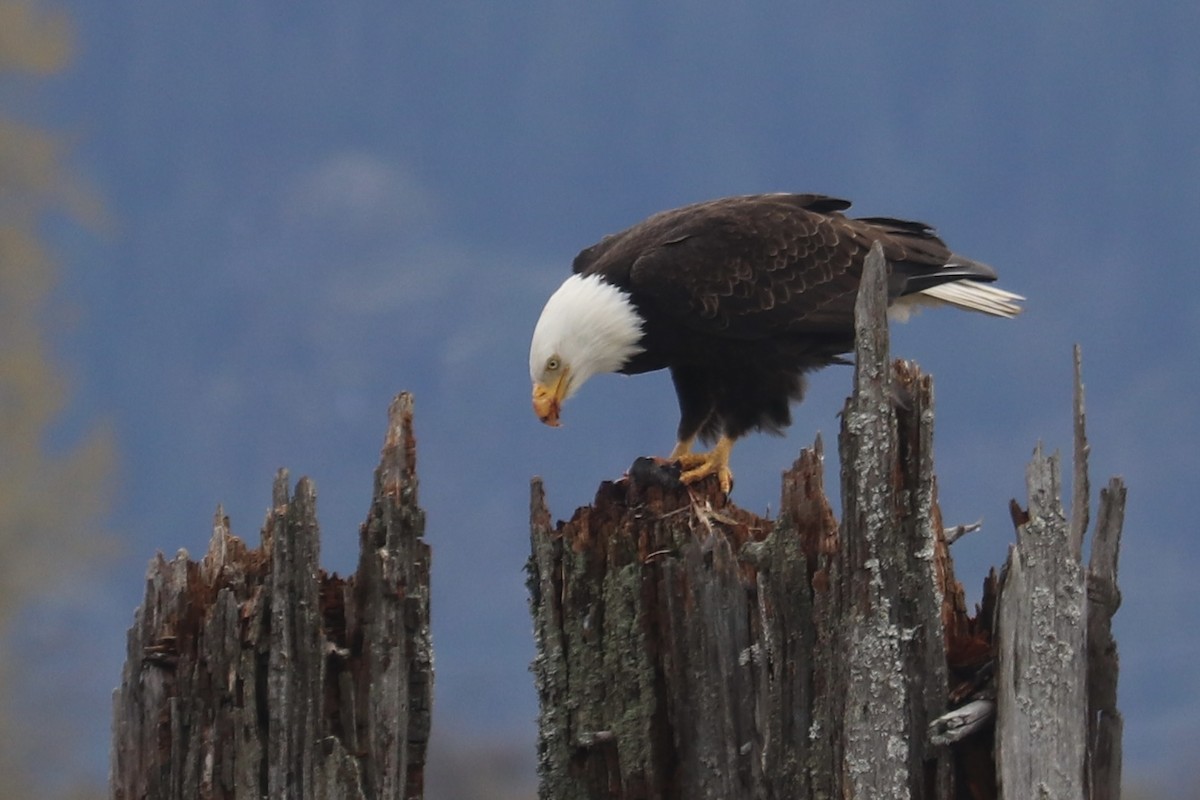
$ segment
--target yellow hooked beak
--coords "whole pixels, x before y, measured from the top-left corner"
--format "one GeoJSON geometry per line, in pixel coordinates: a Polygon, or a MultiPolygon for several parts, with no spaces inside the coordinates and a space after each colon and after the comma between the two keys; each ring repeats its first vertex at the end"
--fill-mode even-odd
{"type": "Polygon", "coordinates": [[[561,405],[565,395],[568,383],[565,371],[549,385],[538,382],[534,384],[532,394],[532,402],[535,413],[542,422],[553,427],[558,427],[561,405]]]}

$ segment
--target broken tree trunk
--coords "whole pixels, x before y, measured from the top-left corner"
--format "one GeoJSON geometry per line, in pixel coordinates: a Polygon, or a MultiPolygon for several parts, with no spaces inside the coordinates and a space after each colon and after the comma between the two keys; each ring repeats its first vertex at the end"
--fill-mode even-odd
{"type": "Polygon", "coordinates": [[[229,520],[218,510],[208,551],[198,563],[182,552],[168,563],[160,554],[150,565],[145,599],[130,630],[122,684],[115,693],[110,791],[113,798],[421,798],[431,709],[432,655],[429,628],[429,548],[422,539],[425,518],[418,504],[411,396],[402,393],[393,403],[370,511],[360,533],[361,552],[357,573],[345,579],[320,570],[314,484],[302,478],[289,496],[287,471],[279,472],[259,549],[251,549],[230,533],[229,520]]]}
{"type": "MultiPolygon", "coordinates": [[[[541,798],[559,800],[602,798],[984,798],[1000,796],[995,764],[1013,765],[1008,747],[1030,748],[1035,742],[993,738],[997,703],[1008,728],[1043,723],[1049,714],[1090,742],[1093,752],[1115,754],[1117,769],[1092,763],[1094,797],[1117,796],[1120,720],[1115,708],[1115,651],[1105,618],[1100,648],[1107,661],[1085,654],[1085,614],[1080,610],[1070,639],[1072,672],[1064,679],[1092,692],[1074,691],[1069,710],[1052,703],[1038,709],[1022,663],[1009,683],[995,681],[996,646],[995,613],[999,580],[988,577],[982,609],[970,616],[953,568],[937,502],[932,459],[933,383],[908,363],[889,364],[885,310],[886,265],[877,249],[868,260],[859,301],[854,393],[844,410],[840,442],[843,511],[840,526],[824,493],[820,439],[785,473],[779,517],[767,520],[731,505],[712,480],[685,490],[652,470],[601,486],[592,505],[577,510],[569,521],[552,524],[540,479],[532,483],[529,583],[538,654],[533,665],[540,705],[538,750],[541,798]],[[1010,713],[1009,701],[1033,716],[1023,723],[1010,713]]],[[[1014,581],[1010,567],[1001,602],[1029,604],[1046,592],[1076,593],[1052,583],[1058,573],[1023,573],[1025,585],[1014,581]]],[[[1115,535],[1109,534],[1112,568],[1094,567],[1096,605],[1115,611],[1115,535]]],[[[1028,751],[1023,773],[1041,781],[1061,766],[1028,751]]],[[[1050,505],[1049,494],[1031,500],[1031,514],[1050,505]]],[[[1005,796],[1040,796],[1008,784],[1005,796]]],[[[1047,633],[1023,632],[1035,649],[1047,633]]]]}
{"type": "Polygon", "coordinates": [[[1000,587],[998,614],[997,762],[1003,798],[1119,798],[1122,718],[1116,708],[1117,656],[1110,620],[1121,600],[1116,585],[1117,557],[1125,503],[1125,486],[1115,477],[1102,494],[1089,567],[1082,564],[1082,548],[1088,513],[1087,444],[1085,430],[1080,354],[1075,348],[1074,468],[1072,518],[1069,522],[1063,511],[1059,457],[1044,455],[1039,443],[1027,471],[1028,509],[1011,504],[1018,542],[1011,547],[1000,587]]]}

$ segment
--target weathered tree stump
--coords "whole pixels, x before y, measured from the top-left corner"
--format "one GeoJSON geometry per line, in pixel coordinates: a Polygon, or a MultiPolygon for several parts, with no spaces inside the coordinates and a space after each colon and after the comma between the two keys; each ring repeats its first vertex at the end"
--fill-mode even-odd
{"type": "Polygon", "coordinates": [[[259,548],[252,550],[230,532],[229,520],[218,510],[208,551],[198,563],[182,551],[171,562],[158,555],[149,566],[145,599],[129,632],[127,659],[115,700],[110,794],[115,798],[422,798],[423,774],[431,714],[432,656],[429,628],[429,549],[422,539],[425,518],[418,504],[411,396],[402,393],[393,403],[370,511],[360,533],[361,551],[357,573],[345,579],[320,570],[314,484],[302,478],[289,496],[287,471],[279,472],[259,548]]]}
{"type": "MultiPolygon", "coordinates": [[[[982,607],[969,615],[953,566],[937,502],[932,456],[932,382],[907,363],[889,364],[884,300],[885,264],[877,251],[869,260],[859,301],[854,393],[844,409],[840,444],[843,511],[840,526],[824,493],[820,440],[785,473],[779,519],[766,520],[729,503],[712,481],[687,489],[643,477],[602,484],[592,505],[577,510],[569,521],[552,524],[540,479],[532,485],[529,584],[538,653],[533,664],[540,704],[538,753],[541,797],[550,800],[605,798],[983,798],[1000,796],[996,762],[1040,783],[1057,770],[1084,777],[1083,750],[1052,764],[1056,751],[1035,752],[1040,739],[1008,740],[1008,732],[1053,715],[1059,728],[1070,726],[1096,752],[1115,753],[1118,768],[1094,768],[1094,797],[1115,796],[1119,780],[1119,717],[1115,708],[1115,649],[1105,621],[1098,646],[1107,660],[1087,656],[1078,548],[1068,580],[1011,566],[1025,551],[1026,529],[1002,581],[989,575],[982,607]],[[1000,643],[1022,636],[1036,650],[1050,633],[1017,627],[1020,614],[1001,611],[997,636],[995,609],[1039,605],[1046,590],[1069,596],[1078,611],[1062,662],[1072,690],[1061,703],[1034,694],[1030,662],[1013,662],[1000,643]],[[1010,680],[995,681],[997,658],[1010,680]]],[[[1096,566],[1096,605],[1115,609],[1115,536],[1110,532],[1110,569],[1096,566]]],[[[1031,484],[1030,519],[1041,520],[1058,487],[1031,484]]],[[[1028,785],[1004,772],[1004,797],[1038,797],[1028,785]]],[[[1066,543],[1072,538],[1061,512],[1045,525],[1066,543]]]]}
{"type": "Polygon", "coordinates": [[[1117,559],[1126,495],[1122,481],[1115,477],[1102,493],[1089,567],[1082,564],[1082,547],[1088,521],[1089,488],[1080,355],[1075,349],[1075,429],[1072,517],[1068,522],[1062,507],[1059,456],[1045,456],[1039,443],[1027,471],[1028,509],[1011,504],[1018,542],[1011,548],[999,589],[997,660],[997,762],[1002,797],[1011,800],[1030,798],[1117,798],[1120,794],[1122,718],[1116,708],[1117,655],[1110,622],[1121,600],[1116,585],[1117,559]]]}

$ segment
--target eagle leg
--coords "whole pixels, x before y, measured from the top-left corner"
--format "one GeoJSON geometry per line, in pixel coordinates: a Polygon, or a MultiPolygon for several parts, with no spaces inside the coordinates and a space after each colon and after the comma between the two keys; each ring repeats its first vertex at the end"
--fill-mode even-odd
{"type": "Polygon", "coordinates": [[[686,484],[695,483],[711,475],[717,475],[721,491],[728,495],[732,488],[733,476],[729,466],[729,460],[734,440],[723,435],[709,453],[697,454],[691,452],[691,440],[680,442],[672,453],[671,460],[679,462],[681,468],[685,470],[679,479],[686,484]]]}
{"type": "Polygon", "coordinates": [[[680,440],[676,445],[666,460],[673,462],[679,461],[683,467],[692,466],[687,464],[681,463],[688,459],[703,458],[692,455],[692,448],[694,441],[694,437],[684,440],[680,440]]]}

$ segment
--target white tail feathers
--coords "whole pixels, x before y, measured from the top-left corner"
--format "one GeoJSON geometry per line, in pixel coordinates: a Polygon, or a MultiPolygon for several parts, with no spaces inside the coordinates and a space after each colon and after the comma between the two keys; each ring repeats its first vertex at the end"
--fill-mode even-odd
{"type": "Polygon", "coordinates": [[[1024,297],[989,284],[968,280],[960,280],[937,285],[897,299],[889,309],[889,318],[898,321],[906,321],[910,315],[924,307],[948,305],[997,317],[1013,318],[1022,311],[1020,304],[1024,297]]]}

